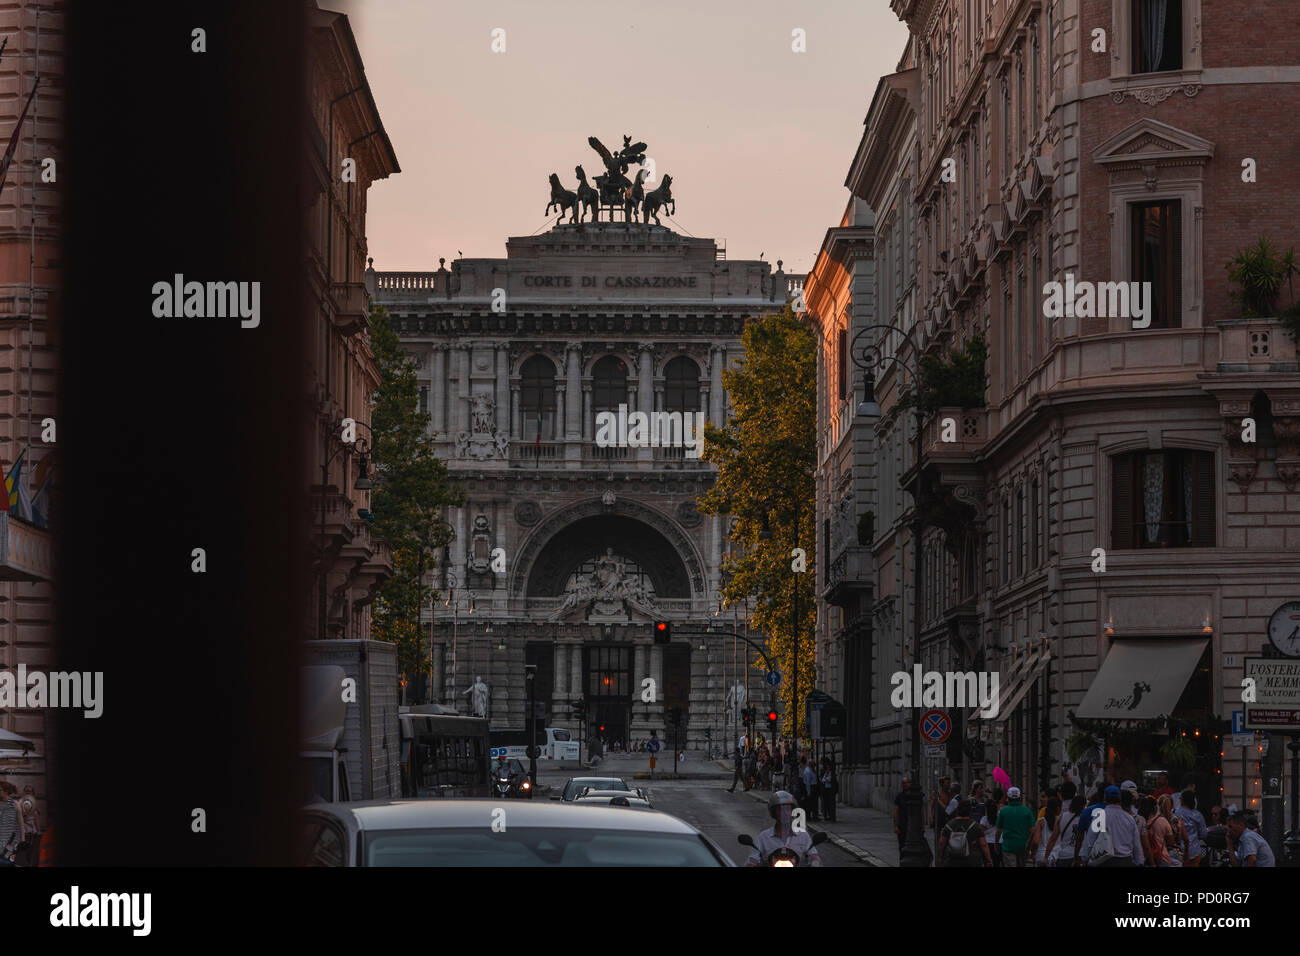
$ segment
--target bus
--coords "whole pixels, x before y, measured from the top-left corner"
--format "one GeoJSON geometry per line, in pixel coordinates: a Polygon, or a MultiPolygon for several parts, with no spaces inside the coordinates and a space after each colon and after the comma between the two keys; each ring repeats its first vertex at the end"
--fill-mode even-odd
{"type": "Polygon", "coordinates": [[[449,798],[486,797],[491,796],[488,719],[439,713],[441,708],[433,705],[410,707],[399,713],[400,739],[401,792],[403,797],[444,797],[449,798]]]}

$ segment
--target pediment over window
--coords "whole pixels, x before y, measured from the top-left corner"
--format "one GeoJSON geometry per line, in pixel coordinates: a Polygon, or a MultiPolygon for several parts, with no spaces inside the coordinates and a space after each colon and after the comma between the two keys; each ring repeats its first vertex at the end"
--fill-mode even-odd
{"type": "Polygon", "coordinates": [[[1136,166],[1154,164],[1186,164],[1190,161],[1200,166],[1213,157],[1215,147],[1213,143],[1196,135],[1151,118],[1142,118],[1106,140],[1093,150],[1092,159],[1102,166],[1136,166]]]}

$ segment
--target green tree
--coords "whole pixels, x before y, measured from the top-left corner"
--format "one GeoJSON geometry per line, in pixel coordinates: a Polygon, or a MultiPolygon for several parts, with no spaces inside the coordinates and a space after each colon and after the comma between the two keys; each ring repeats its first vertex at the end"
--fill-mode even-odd
{"type": "Polygon", "coordinates": [[[443,517],[445,507],[463,503],[463,493],[453,485],[445,465],[436,455],[428,431],[431,416],[418,408],[418,384],[415,361],[404,351],[385,310],[378,305],[371,310],[369,340],[381,384],[371,397],[372,457],[378,475],[371,500],[375,533],[391,544],[395,572],[379,589],[372,616],[372,637],[398,645],[399,669],[410,677],[429,673],[430,666],[420,623],[421,606],[438,598],[437,591],[424,585],[425,575],[434,569],[439,552],[452,539],[452,530],[443,517]]]}
{"type": "MultiPolygon", "coordinates": [[[[729,578],[721,593],[727,606],[751,600],[751,625],[768,635],[767,646],[784,679],[778,691],[787,715],[794,713],[792,697],[800,702],[799,726],[803,726],[803,701],[814,686],[815,642],[815,580],[816,346],[815,335],[798,320],[789,307],[781,314],[748,321],[741,337],[746,353],[742,364],[722,377],[735,413],[720,427],[711,423],[706,427],[704,459],[719,466],[717,482],[698,502],[702,513],[729,515],[735,522],[730,538],[737,547],[722,569],[729,578]],[[793,679],[793,656],[798,634],[799,676],[797,694],[793,679]],[[801,549],[805,571],[792,570],[799,558],[795,549],[801,549]]],[[[785,732],[794,735],[787,716],[785,732]]]]}

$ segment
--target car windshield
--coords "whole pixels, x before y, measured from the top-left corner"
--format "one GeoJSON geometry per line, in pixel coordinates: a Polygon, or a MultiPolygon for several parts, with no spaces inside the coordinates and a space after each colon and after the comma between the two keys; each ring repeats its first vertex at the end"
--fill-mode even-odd
{"type": "Polygon", "coordinates": [[[486,827],[375,831],[365,836],[364,857],[367,866],[388,867],[420,866],[445,867],[509,866],[514,867],[567,866],[724,866],[698,835],[600,829],[511,826],[497,833],[486,827]]]}
{"type": "Polygon", "coordinates": [[[569,781],[565,788],[563,796],[564,800],[572,800],[586,788],[594,790],[615,790],[630,792],[630,787],[620,778],[576,778],[569,781]]]}

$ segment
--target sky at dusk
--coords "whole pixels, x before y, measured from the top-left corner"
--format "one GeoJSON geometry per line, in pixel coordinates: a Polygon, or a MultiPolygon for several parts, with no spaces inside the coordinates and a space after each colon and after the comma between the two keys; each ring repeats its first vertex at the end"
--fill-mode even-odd
{"type": "Polygon", "coordinates": [[[506,237],[532,234],[547,226],[548,176],[557,172],[565,189],[576,189],[575,165],[582,164],[590,181],[604,168],[586,139],[593,134],[614,151],[626,133],[646,145],[660,176],[670,173],[678,214],[664,224],[693,236],[725,239],[729,259],[783,259],[787,273],[809,270],[828,226],[837,225],[849,197],[843,185],[879,76],[894,71],[907,35],[885,0],[666,0],[630,4],[601,0],[320,0],[320,7],[348,14],[380,113],[403,172],[373,185],[368,195],[368,250],[378,271],[437,269],[438,257],[504,257],[506,237]],[[805,30],[807,53],[792,53],[792,30],[805,30]],[[505,29],[505,53],[492,53],[492,30],[505,29]]]}

